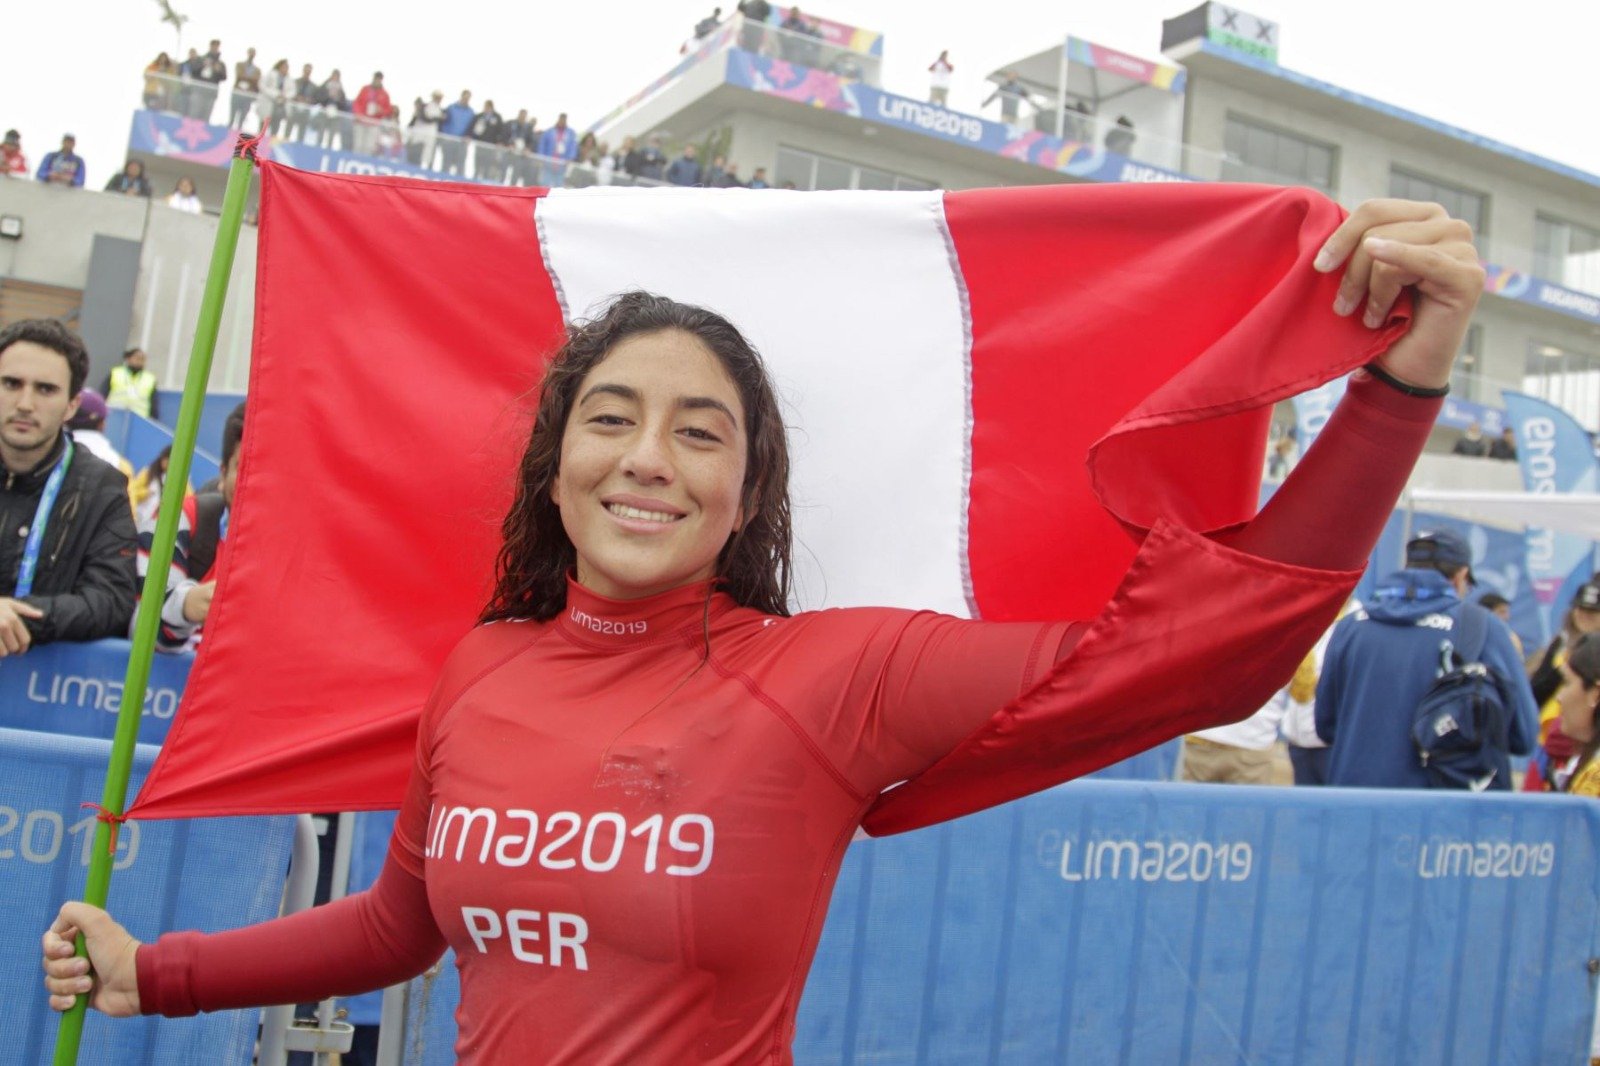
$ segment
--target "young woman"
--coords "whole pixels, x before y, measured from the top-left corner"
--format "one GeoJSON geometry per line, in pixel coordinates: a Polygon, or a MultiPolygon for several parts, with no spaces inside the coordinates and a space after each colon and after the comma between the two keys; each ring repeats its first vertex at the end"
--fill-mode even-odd
{"type": "Polygon", "coordinates": [[[1559,692],[1565,681],[1564,664],[1575,643],[1588,633],[1600,631],[1600,582],[1590,581],[1579,588],[1563,618],[1559,631],[1534,659],[1529,671],[1529,682],[1540,711],[1540,738],[1523,783],[1525,791],[1559,791],[1553,773],[1578,754],[1563,725],[1559,692]]]}
{"type": "Polygon", "coordinates": [[[1594,758],[1600,747],[1600,632],[1580,635],[1573,644],[1560,668],[1562,681],[1557,693],[1561,729],[1573,750],[1560,764],[1550,767],[1550,790],[1600,798],[1600,763],[1594,758]]]}
{"type": "MultiPolygon", "coordinates": [[[[1086,627],[1070,622],[996,624],[879,607],[788,615],[790,542],[789,463],[780,409],[758,357],[733,325],[712,312],[635,292],[571,333],[547,372],[499,556],[495,591],[478,625],[451,655],[419,722],[415,767],[383,873],[371,890],[323,908],[226,934],[174,933],[142,946],[102,910],[70,902],[42,938],[47,991],[58,1010],[82,994],[107,1014],[173,1013],[315,999],[380,987],[414,976],[453,945],[461,967],[458,1056],[462,1062],[786,1062],[802,986],[845,847],[878,794],[936,764],[1020,695],[1047,704],[1086,627]],[[73,958],[72,937],[84,933],[90,959],[73,958]]],[[[1431,426],[1484,277],[1467,229],[1435,206],[1383,200],[1360,208],[1327,241],[1318,269],[1346,269],[1337,309],[1379,325],[1404,285],[1418,290],[1412,329],[1352,382],[1339,411],[1267,511],[1213,549],[1264,557],[1268,568],[1358,569],[1376,539],[1431,426]]],[[[1198,723],[1051,719],[1074,745],[1148,745],[1198,723]]]]}
{"type": "Polygon", "coordinates": [[[203,205],[196,192],[196,188],[193,181],[186,176],[178,179],[172,192],[165,201],[168,205],[182,212],[194,214],[203,214],[203,205]]]}

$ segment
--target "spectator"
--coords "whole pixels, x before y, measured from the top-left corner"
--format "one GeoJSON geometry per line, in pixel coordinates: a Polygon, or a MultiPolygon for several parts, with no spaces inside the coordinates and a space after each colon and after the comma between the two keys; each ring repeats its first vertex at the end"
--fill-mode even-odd
{"type": "Polygon", "coordinates": [[[1510,461],[1516,461],[1518,457],[1513,427],[1507,426],[1502,429],[1500,437],[1490,442],[1488,457],[1492,459],[1510,461]]]}
{"type": "MultiPolygon", "coordinates": [[[[131,478],[134,472],[131,464],[116,449],[103,432],[109,410],[101,394],[95,390],[86,387],[79,393],[79,402],[77,410],[68,421],[68,427],[74,444],[85,448],[104,462],[120,471],[125,478],[131,478]]],[[[130,488],[130,509],[132,501],[130,488]]]]}
{"type": "Polygon", "coordinates": [[[1523,787],[1530,791],[1545,791],[1551,788],[1551,767],[1561,765],[1573,754],[1572,741],[1561,732],[1560,708],[1555,698],[1563,677],[1561,670],[1572,648],[1583,635],[1600,631],[1600,582],[1591,577],[1574,595],[1555,637],[1530,660],[1529,678],[1534,700],[1539,706],[1539,744],[1530,763],[1523,787]]]}
{"type": "Polygon", "coordinates": [[[770,186],[766,178],[766,169],[763,167],[757,167],[754,171],[751,179],[747,187],[751,189],[769,189],[770,186]]]}
{"type": "Polygon", "coordinates": [[[408,128],[407,141],[408,158],[414,164],[432,170],[439,131],[445,116],[445,109],[442,103],[442,91],[435,89],[427,102],[418,97],[414,102],[414,112],[408,128]]]}
{"type": "Polygon", "coordinates": [[[283,139],[298,143],[304,141],[306,132],[312,127],[312,118],[318,95],[318,86],[313,77],[313,65],[308,63],[303,65],[301,75],[294,80],[287,108],[287,115],[283,139]]]}
{"type": "Polygon", "coordinates": [[[162,111],[172,111],[179,74],[178,67],[166,52],[161,52],[145,69],[145,78],[143,100],[147,109],[162,111]]]}
{"type": "Polygon", "coordinates": [[[178,101],[178,112],[192,118],[195,105],[195,85],[198,80],[202,59],[196,48],[190,48],[186,58],[178,67],[179,80],[178,101]]]}
{"type": "Polygon", "coordinates": [[[809,66],[816,66],[819,51],[814,38],[821,35],[819,29],[803,15],[798,7],[794,5],[780,25],[781,30],[786,31],[780,42],[780,53],[785,60],[809,66]]]}
{"type": "Polygon", "coordinates": [[[278,133],[287,115],[288,98],[291,88],[290,65],[288,59],[280,59],[262,75],[256,100],[260,132],[274,135],[278,133]]]}
{"type": "MultiPolygon", "coordinates": [[[[135,475],[130,484],[130,493],[133,503],[136,527],[141,531],[152,530],[157,518],[161,495],[170,461],[171,447],[169,443],[149,465],[135,475]]],[[[186,496],[193,494],[192,489],[186,487],[186,496]]]]}
{"type": "MultiPolygon", "coordinates": [[[[1302,662],[1290,684],[1289,708],[1280,726],[1280,733],[1286,746],[1296,786],[1323,786],[1328,784],[1328,745],[1317,735],[1315,719],[1315,691],[1336,622],[1321,637],[1306,660],[1302,662]]],[[[1340,611],[1340,619],[1359,609],[1361,604],[1352,597],[1340,611]]]]}
{"type": "Polygon", "coordinates": [[[130,159],[125,164],[124,170],[113,176],[105,187],[105,191],[149,198],[151,194],[150,184],[145,176],[143,163],[139,160],[130,159]]]}
{"type": "Polygon", "coordinates": [[[503,137],[509,154],[508,169],[513,184],[521,186],[533,185],[537,181],[536,165],[533,156],[539,137],[535,119],[531,117],[526,109],[520,109],[515,119],[506,124],[503,137]]]}
{"type": "Polygon", "coordinates": [[[1465,434],[1456,441],[1452,449],[1452,454],[1471,457],[1486,457],[1489,453],[1489,441],[1482,434],[1481,425],[1476,421],[1472,421],[1465,434]]]}
{"type": "Polygon", "coordinates": [[[27,318],[0,330],[0,462],[6,475],[0,489],[0,655],[23,654],[33,645],[58,640],[85,641],[126,634],[135,603],[134,530],[125,476],[83,448],[75,447],[63,427],[78,407],[90,361],[82,341],[57,320],[27,318]]]}
{"type": "MultiPolygon", "coordinates": [[[[1197,732],[1183,737],[1178,780],[1200,783],[1267,785],[1273,784],[1279,728],[1290,706],[1290,686],[1278,691],[1263,707],[1242,721],[1197,732]]],[[[1296,676],[1298,681],[1309,663],[1303,663],[1296,676]]],[[[1313,665],[1310,684],[1314,689],[1315,677],[1313,665]]]]}
{"type": "Polygon", "coordinates": [[[252,47],[247,49],[246,58],[235,64],[234,84],[231,99],[230,114],[228,124],[230,128],[242,130],[244,122],[255,102],[255,95],[261,92],[262,71],[255,63],[256,50],[252,47]]]}
{"type": "Polygon", "coordinates": [[[209,122],[220,84],[227,79],[226,66],[221,57],[219,40],[214,39],[209,42],[208,52],[199,58],[190,76],[196,84],[191,87],[189,116],[209,122]]]}
{"type": "Polygon", "coordinates": [[[703,184],[709,188],[722,187],[721,182],[726,172],[726,157],[720,154],[714,156],[711,165],[704,170],[702,177],[703,184]]]}
{"type": "Polygon", "coordinates": [[[1567,660],[1560,670],[1562,679],[1557,696],[1561,732],[1572,741],[1572,753],[1550,772],[1551,790],[1582,796],[1600,797],[1600,764],[1595,757],[1600,747],[1600,636],[1586,634],[1576,641],[1567,660]]]}
{"type": "Polygon", "coordinates": [[[930,73],[930,89],[929,102],[942,107],[948,106],[948,95],[953,67],[949,60],[947,50],[943,50],[928,69],[930,73]]]}
{"type": "MultiPolygon", "coordinates": [[[[1509,629],[1512,619],[1511,603],[1506,597],[1495,592],[1487,592],[1478,597],[1477,601],[1478,605],[1489,611],[1505,623],[1509,629]]],[[[1520,659],[1524,654],[1524,649],[1520,638],[1515,631],[1511,629],[1510,634],[1515,649],[1520,659]]]]}
{"type": "MultiPolygon", "coordinates": [[[[185,498],[176,536],[156,646],[158,651],[182,652],[196,639],[209,614],[214,597],[216,563],[225,548],[229,514],[234,500],[241,450],[244,419],[229,419],[222,440],[222,465],[216,491],[201,490],[198,494],[185,498]]],[[[154,538],[152,528],[139,535],[138,570],[141,579],[148,568],[149,554],[154,538]]]]}
{"type": "Polygon", "coordinates": [[[539,140],[539,154],[548,158],[572,161],[577,155],[578,138],[575,132],[568,126],[566,113],[560,113],[555,125],[545,130],[539,140]]]}
{"type": "Polygon", "coordinates": [[[625,137],[617,152],[618,158],[618,169],[627,175],[631,180],[640,177],[644,162],[644,151],[638,146],[636,138],[630,135],[625,137]]]}
{"type": "Polygon", "coordinates": [[[342,83],[341,71],[334,69],[320,87],[317,96],[318,111],[316,115],[320,146],[324,148],[332,148],[334,140],[338,138],[340,148],[347,151],[353,150],[351,113],[352,105],[342,83]]]}
{"type": "Polygon", "coordinates": [[[1005,71],[1004,77],[995,90],[983,103],[984,108],[998,98],[1001,104],[1001,120],[1009,125],[1018,123],[1020,105],[1024,102],[1032,104],[1032,99],[1026,87],[1014,71],[1005,71]]]}
{"type": "Polygon", "coordinates": [[[504,181],[503,145],[504,121],[496,109],[493,100],[486,100],[482,111],[475,115],[468,131],[470,137],[474,142],[474,175],[480,180],[498,184],[504,181]]]}
{"type": "Polygon", "coordinates": [[[85,174],[85,164],[82,158],[75,154],[75,137],[69,133],[64,136],[59,150],[48,153],[42,161],[36,176],[39,181],[52,184],[82,188],[84,184],[85,174]]]}
{"type": "Polygon", "coordinates": [[[646,146],[641,154],[638,176],[652,182],[664,182],[667,161],[662,146],[661,134],[652,134],[648,137],[646,146]]]}
{"type": "Polygon", "coordinates": [[[380,123],[390,115],[393,108],[392,102],[384,86],[382,72],[374,72],[371,82],[360,90],[354,102],[354,125],[355,139],[354,150],[358,155],[375,155],[380,123]]]}
{"type": "Polygon", "coordinates": [[[1093,118],[1086,104],[1080,98],[1065,106],[1064,115],[1063,132],[1065,139],[1086,143],[1092,141],[1091,129],[1093,125],[1093,118]]]}
{"type": "Polygon", "coordinates": [[[702,40],[714,32],[721,21],[721,8],[716,6],[710,16],[699,21],[694,27],[694,37],[696,41],[702,40]]]}
{"type": "Polygon", "coordinates": [[[142,348],[134,347],[125,351],[121,364],[113,368],[101,384],[99,393],[109,407],[128,410],[148,419],[159,421],[159,399],[156,376],[148,367],[148,355],[142,348]]]}
{"type": "Polygon", "coordinates": [[[1119,115],[1114,124],[1106,133],[1104,141],[1106,149],[1110,152],[1127,157],[1131,153],[1136,136],[1132,122],[1124,115],[1119,115]]]}
{"type": "Polygon", "coordinates": [[[666,180],[671,184],[683,187],[697,186],[701,184],[702,169],[696,158],[697,150],[695,145],[689,144],[684,146],[682,155],[669,166],[666,173],[666,180]]]}
{"type": "Polygon", "coordinates": [[[716,182],[711,186],[719,188],[744,188],[744,183],[739,179],[736,163],[728,163],[716,182]]]}
{"type": "Polygon", "coordinates": [[[458,175],[464,174],[466,137],[475,116],[471,103],[471,91],[463,90],[458,100],[447,107],[440,128],[443,169],[447,174],[458,175]]]}
{"type": "Polygon", "coordinates": [[[793,191],[797,189],[796,183],[792,180],[785,179],[781,185],[781,189],[793,191]]]}
{"type": "Polygon", "coordinates": [[[1367,606],[1342,620],[1333,633],[1316,692],[1315,732],[1329,745],[1328,782],[1333,785],[1403,788],[1430,788],[1430,775],[1419,760],[1411,733],[1416,709],[1449,656],[1469,611],[1479,615],[1488,632],[1478,661],[1485,665],[1502,692],[1510,718],[1502,737],[1488,738],[1491,745],[1505,744],[1498,752],[1500,765],[1480,787],[1503,791],[1511,786],[1508,754],[1528,754],[1537,736],[1538,711],[1507,627],[1490,613],[1463,599],[1473,583],[1470,550],[1465,540],[1453,532],[1442,530],[1420,535],[1407,543],[1406,568],[1382,578],[1367,606]]]}
{"type": "Polygon", "coordinates": [[[770,17],[772,9],[767,0],[740,0],[736,8],[743,19],[740,27],[739,40],[739,47],[746,51],[757,54],[762,53],[766,37],[766,24],[770,17]]]}
{"type": "Polygon", "coordinates": [[[1295,462],[1298,444],[1296,438],[1286,431],[1270,443],[1265,476],[1268,481],[1281,481],[1287,477],[1295,462]]]}
{"type": "Polygon", "coordinates": [[[178,179],[173,192],[169,196],[166,201],[169,206],[183,212],[197,215],[203,213],[203,205],[196,192],[196,188],[192,180],[186,176],[178,179]]]}
{"type": "Polygon", "coordinates": [[[8,129],[5,134],[4,141],[0,145],[0,173],[7,176],[26,177],[28,173],[28,165],[20,143],[20,133],[15,129],[8,129]]]}

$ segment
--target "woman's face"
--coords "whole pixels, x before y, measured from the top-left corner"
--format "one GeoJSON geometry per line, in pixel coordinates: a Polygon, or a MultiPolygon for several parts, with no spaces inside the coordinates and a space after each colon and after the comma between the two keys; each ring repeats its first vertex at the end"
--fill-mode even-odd
{"type": "Polygon", "coordinates": [[[1580,634],[1585,634],[1600,631],[1600,611],[1589,610],[1582,608],[1574,608],[1571,613],[1573,628],[1580,634]]]}
{"type": "Polygon", "coordinates": [[[1562,730],[1567,736],[1580,743],[1588,743],[1595,738],[1595,706],[1597,694],[1594,689],[1586,687],[1580,677],[1564,663],[1561,669],[1562,683],[1557,692],[1562,730]]]}
{"type": "Polygon", "coordinates": [[[578,581],[597,594],[618,599],[640,598],[714,576],[718,554],[745,518],[741,499],[748,453],[745,416],[737,389],[719,361],[699,339],[681,330],[667,330],[622,340],[581,382],[562,437],[560,469],[550,491],[578,557],[578,581]]]}
{"type": "Polygon", "coordinates": [[[178,191],[185,196],[193,195],[194,191],[194,186],[191,180],[187,178],[181,178],[178,184],[178,191]]]}

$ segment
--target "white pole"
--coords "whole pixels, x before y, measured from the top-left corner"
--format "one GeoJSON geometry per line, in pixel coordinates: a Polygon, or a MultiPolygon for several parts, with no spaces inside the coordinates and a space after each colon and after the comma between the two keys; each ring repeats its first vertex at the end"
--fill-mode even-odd
{"type": "Polygon", "coordinates": [[[1058,139],[1064,139],[1065,126],[1064,114],[1066,105],[1065,98],[1069,70],[1068,47],[1070,35],[1062,41],[1058,67],[1058,90],[1055,121],[1056,135],[1058,139]]]}

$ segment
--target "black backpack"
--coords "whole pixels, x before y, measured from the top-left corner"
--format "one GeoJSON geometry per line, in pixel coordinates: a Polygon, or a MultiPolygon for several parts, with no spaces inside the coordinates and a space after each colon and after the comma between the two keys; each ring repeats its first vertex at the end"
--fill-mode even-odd
{"type": "Polygon", "coordinates": [[[1507,700],[1499,677],[1481,659],[1489,633],[1490,612],[1473,604],[1463,604],[1458,620],[1457,645],[1448,640],[1442,643],[1440,672],[1417,706],[1411,732],[1421,765],[1428,773],[1431,787],[1477,791],[1510,789],[1510,769],[1507,732],[1509,719],[1507,700]]]}

